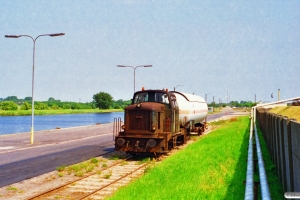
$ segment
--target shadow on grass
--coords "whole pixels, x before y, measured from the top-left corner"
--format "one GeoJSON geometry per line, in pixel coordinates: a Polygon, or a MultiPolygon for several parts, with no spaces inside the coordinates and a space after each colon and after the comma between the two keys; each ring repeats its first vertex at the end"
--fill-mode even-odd
{"type": "Polygon", "coordinates": [[[224,199],[244,199],[245,190],[245,186],[244,182],[246,179],[247,162],[248,150],[249,140],[249,136],[250,128],[249,130],[250,123],[249,121],[249,125],[247,129],[245,130],[244,135],[240,149],[240,155],[238,159],[233,177],[226,193],[226,195],[224,199]]]}

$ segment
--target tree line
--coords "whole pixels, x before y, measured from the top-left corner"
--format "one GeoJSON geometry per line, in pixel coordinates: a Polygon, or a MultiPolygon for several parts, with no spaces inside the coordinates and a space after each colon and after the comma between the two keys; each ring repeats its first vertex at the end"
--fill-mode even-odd
{"type": "MultiPolygon", "coordinates": [[[[124,100],[120,99],[115,101],[112,96],[108,93],[104,92],[100,92],[93,95],[93,101],[85,103],[77,102],[73,102],[65,101],[65,102],[55,99],[52,97],[49,98],[48,101],[35,101],[34,108],[36,110],[46,110],[51,109],[55,110],[60,109],[97,109],[95,108],[104,109],[123,109],[127,106],[131,104],[131,100],[124,100]]],[[[32,97],[25,97],[24,99],[20,99],[15,96],[9,96],[5,98],[0,98],[0,110],[30,110],[32,105],[32,97]]],[[[256,105],[257,104],[250,101],[232,101],[228,104],[224,103],[218,103],[213,102],[207,105],[209,106],[216,107],[224,107],[228,106],[233,107],[246,107],[248,108],[256,105]]]]}
{"type": "MultiPolygon", "coordinates": [[[[93,96],[93,101],[85,103],[80,102],[62,101],[51,97],[46,101],[34,101],[34,110],[47,110],[51,109],[55,110],[62,109],[97,109],[95,108],[104,109],[124,109],[126,106],[131,104],[131,100],[124,100],[120,99],[115,101],[109,93],[99,92],[93,96]]],[[[32,97],[25,97],[24,99],[20,99],[16,96],[9,96],[5,98],[0,98],[0,110],[30,110],[32,106],[32,97]]]]}
{"type": "Polygon", "coordinates": [[[227,106],[239,108],[246,108],[244,107],[250,108],[256,105],[256,103],[249,101],[239,101],[241,102],[235,101],[231,101],[227,104],[228,103],[219,103],[213,102],[209,104],[208,105],[208,106],[215,107],[225,107],[227,106]]]}

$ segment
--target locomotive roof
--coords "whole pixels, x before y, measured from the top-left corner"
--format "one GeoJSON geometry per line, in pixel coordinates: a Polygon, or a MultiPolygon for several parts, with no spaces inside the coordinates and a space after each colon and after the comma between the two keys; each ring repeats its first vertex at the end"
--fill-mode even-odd
{"type": "Polygon", "coordinates": [[[158,92],[167,93],[167,91],[163,89],[164,90],[160,89],[149,89],[145,90],[141,90],[134,93],[136,94],[137,93],[150,92],[158,92]]]}
{"type": "Polygon", "coordinates": [[[205,99],[204,99],[201,97],[196,95],[184,93],[176,91],[169,91],[171,92],[175,94],[175,95],[177,94],[182,96],[188,100],[188,101],[201,102],[206,102],[205,99]]]}
{"type": "Polygon", "coordinates": [[[205,99],[199,96],[191,94],[184,93],[176,91],[167,91],[163,89],[162,90],[160,89],[146,89],[148,90],[143,90],[135,92],[136,95],[136,93],[149,92],[161,92],[166,93],[168,92],[180,95],[187,99],[189,101],[202,102],[206,102],[205,99]]]}

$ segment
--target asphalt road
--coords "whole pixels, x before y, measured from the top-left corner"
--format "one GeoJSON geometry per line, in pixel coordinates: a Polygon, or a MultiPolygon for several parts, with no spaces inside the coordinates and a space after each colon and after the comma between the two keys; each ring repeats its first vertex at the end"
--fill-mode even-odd
{"type": "MultiPolygon", "coordinates": [[[[0,136],[0,187],[6,186],[27,179],[46,173],[53,171],[59,166],[66,165],[70,165],[99,156],[113,150],[114,148],[114,142],[112,138],[113,124],[104,124],[91,126],[43,131],[35,132],[34,144],[30,144],[30,133],[23,133],[6,135],[0,136]]],[[[207,120],[208,122],[227,115],[235,115],[234,111],[223,111],[225,112],[207,116],[207,120]]]]}
{"type": "Polygon", "coordinates": [[[1,187],[43,174],[52,171],[56,170],[56,167],[64,165],[71,165],[106,153],[113,150],[114,148],[112,137],[112,124],[99,125],[47,131],[40,131],[35,133],[34,144],[30,145],[30,133],[11,134],[11,135],[0,136],[0,187],[1,187]]]}

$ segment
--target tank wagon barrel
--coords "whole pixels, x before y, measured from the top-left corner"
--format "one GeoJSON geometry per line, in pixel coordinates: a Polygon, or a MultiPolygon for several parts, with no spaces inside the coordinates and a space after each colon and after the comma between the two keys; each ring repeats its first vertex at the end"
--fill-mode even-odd
{"type": "Polygon", "coordinates": [[[206,118],[208,110],[208,107],[206,102],[202,97],[194,95],[184,93],[176,92],[172,92],[175,94],[177,101],[179,109],[179,119],[181,126],[185,127],[187,123],[193,122],[191,123],[195,124],[199,124],[202,123],[205,118],[206,118]]]}
{"type": "MultiPolygon", "coordinates": [[[[146,153],[157,154],[166,153],[178,145],[185,143],[189,137],[191,132],[197,132],[199,136],[204,131],[205,125],[204,119],[206,118],[208,108],[204,99],[198,96],[179,92],[164,90],[143,90],[135,92],[131,104],[125,108],[124,117],[124,124],[121,126],[122,130],[114,135],[115,143],[115,150],[122,151],[133,154],[142,154],[146,153]]],[[[114,126],[120,126],[120,123],[115,123],[114,126]]],[[[113,130],[121,130],[117,127],[113,130]]]]}

